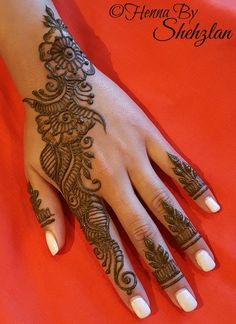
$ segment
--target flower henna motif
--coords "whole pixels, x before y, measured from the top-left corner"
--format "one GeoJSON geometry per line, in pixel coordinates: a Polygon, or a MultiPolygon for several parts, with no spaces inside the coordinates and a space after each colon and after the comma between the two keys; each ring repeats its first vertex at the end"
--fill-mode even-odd
{"type": "Polygon", "coordinates": [[[124,271],[124,255],[117,242],[111,237],[109,228],[110,224],[110,219],[102,199],[95,193],[101,188],[101,182],[97,179],[92,178],[91,172],[94,153],[90,150],[93,144],[93,138],[87,134],[98,122],[105,129],[105,121],[101,115],[90,107],[93,103],[94,95],[92,91],[92,87],[87,80],[87,76],[95,74],[95,69],[68,32],[66,27],[60,19],[56,19],[52,10],[46,6],[46,12],[44,24],[50,30],[43,36],[44,42],[39,45],[40,58],[49,73],[47,77],[48,81],[43,89],[33,91],[34,98],[25,98],[24,102],[28,103],[38,114],[36,121],[45,146],[40,156],[41,167],[45,172],[59,187],[72,212],[76,216],[87,239],[93,247],[93,251],[105,269],[106,273],[111,275],[118,287],[130,295],[137,284],[137,279],[134,273],[130,271],[124,271]]]}
{"type": "Polygon", "coordinates": [[[81,116],[69,109],[64,111],[56,113],[49,115],[39,115],[36,119],[38,126],[38,130],[42,135],[43,140],[47,142],[52,144],[61,143],[71,143],[82,139],[84,135],[88,132],[89,129],[93,127],[94,123],[93,119],[85,119],[81,116]]]}
{"type": "Polygon", "coordinates": [[[58,75],[64,75],[68,77],[73,77],[77,75],[81,80],[85,80],[87,75],[91,75],[94,73],[94,69],[89,61],[83,53],[78,45],[74,41],[70,35],[65,37],[55,37],[54,43],[48,42],[42,43],[40,46],[40,54],[41,60],[47,62],[47,66],[54,74],[58,75]]]}
{"type": "MultiPolygon", "coordinates": [[[[51,54],[52,60],[56,62],[57,63],[57,67],[62,69],[73,73],[77,73],[78,69],[81,69],[83,64],[85,63],[84,57],[82,56],[82,52],[80,49],[72,39],[73,38],[66,36],[68,37],[60,38],[56,38],[49,53],[51,54]]],[[[87,65],[90,63],[86,60],[87,65]]]]}
{"type": "Polygon", "coordinates": [[[46,11],[48,15],[44,16],[45,20],[43,24],[51,29],[44,36],[45,42],[41,43],[39,47],[39,52],[41,61],[45,62],[45,67],[52,72],[55,76],[63,76],[69,79],[74,78],[82,80],[86,79],[87,75],[93,75],[95,71],[93,66],[82,51],[78,44],[74,41],[63,22],[59,19],[55,19],[53,11],[49,8],[47,8],[46,11]],[[61,35],[55,35],[58,30],[61,35]]]}

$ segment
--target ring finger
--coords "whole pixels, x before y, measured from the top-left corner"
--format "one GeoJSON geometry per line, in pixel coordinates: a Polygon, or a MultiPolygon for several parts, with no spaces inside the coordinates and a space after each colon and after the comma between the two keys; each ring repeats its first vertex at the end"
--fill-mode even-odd
{"type": "Polygon", "coordinates": [[[137,190],[148,207],[163,225],[164,225],[174,238],[180,247],[190,258],[197,267],[204,271],[211,271],[215,266],[214,258],[213,254],[203,238],[187,216],[175,198],[159,178],[153,169],[147,157],[144,161],[142,159],[142,165],[136,165],[129,169],[129,174],[134,186],[137,190]]]}

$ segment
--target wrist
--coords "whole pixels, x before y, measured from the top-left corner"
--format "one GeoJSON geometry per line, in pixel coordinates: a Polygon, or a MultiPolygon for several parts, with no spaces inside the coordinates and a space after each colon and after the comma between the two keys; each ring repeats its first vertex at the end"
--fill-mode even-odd
{"type": "Polygon", "coordinates": [[[47,74],[42,63],[39,59],[38,46],[43,40],[43,36],[45,33],[45,28],[42,22],[42,18],[45,13],[45,8],[47,4],[52,8],[56,17],[60,17],[57,12],[51,1],[44,1],[21,0],[20,4],[14,0],[5,1],[5,0],[0,3],[0,53],[22,97],[28,96],[31,92],[32,86],[41,87],[46,78],[47,74]]]}

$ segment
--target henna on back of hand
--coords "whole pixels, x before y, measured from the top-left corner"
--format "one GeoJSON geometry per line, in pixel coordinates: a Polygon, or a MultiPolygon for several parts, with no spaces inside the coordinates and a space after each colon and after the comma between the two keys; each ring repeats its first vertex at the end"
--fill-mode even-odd
{"type": "Polygon", "coordinates": [[[39,46],[40,58],[48,72],[47,77],[48,81],[43,89],[33,91],[34,98],[25,98],[24,102],[28,103],[38,114],[36,118],[39,133],[46,144],[40,156],[41,167],[47,175],[58,185],[72,212],[76,216],[87,239],[93,247],[95,255],[99,259],[107,274],[111,274],[119,288],[131,294],[137,283],[137,279],[134,273],[130,271],[124,271],[124,255],[119,245],[111,236],[109,227],[110,219],[102,199],[95,193],[102,187],[99,179],[93,179],[91,173],[94,154],[92,150],[93,138],[87,134],[98,123],[105,129],[105,121],[101,114],[91,108],[95,97],[92,91],[92,86],[87,80],[87,76],[95,75],[95,68],[82,51],[78,44],[74,41],[61,19],[56,19],[52,10],[47,6],[43,24],[49,29],[43,37],[43,41],[39,46]]]}

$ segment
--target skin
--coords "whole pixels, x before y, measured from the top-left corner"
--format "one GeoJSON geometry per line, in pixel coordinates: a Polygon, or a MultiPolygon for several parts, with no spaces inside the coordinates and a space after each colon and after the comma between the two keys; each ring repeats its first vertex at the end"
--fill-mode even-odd
{"type": "MultiPolygon", "coordinates": [[[[173,171],[173,164],[168,156],[169,153],[186,162],[165,139],[160,132],[131,98],[111,80],[95,67],[95,75],[87,75],[87,80],[92,86],[92,92],[96,95],[92,108],[104,117],[106,124],[106,133],[100,124],[89,130],[89,135],[95,140],[92,149],[95,156],[91,173],[92,177],[100,180],[102,185],[96,194],[112,208],[129,237],[134,246],[146,263],[148,268],[153,271],[145,254],[147,250],[144,238],[149,237],[157,248],[160,244],[167,252],[172,260],[172,256],[160,232],[135,193],[134,188],[158,220],[173,234],[166,219],[166,212],[162,202],[164,201],[182,213],[183,217],[188,217],[173,195],[167,188],[156,173],[152,166],[150,161],[154,162],[180,186],[185,186],[179,182],[179,176],[173,171]]],[[[1,20],[1,31],[0,38],[2,55],[18,88],[22,98],[32,97],[32,89],[39,89],[45,86],[47,72],[39,58],[37,49],[46,31],[42,23],[42,17],[45,12],[45,4],[51,7],[58,18],[59,16],[51,1],[35,1],[23,0],[20,7],[12,0],[4,1],[0,4],[1,20]],[[17,51],[19,60],[14,59],[17,51]],[[15,20],[10,19],[13,13],[15,20]],[[30,7],[29,12],[24,10],[30,7]]],[[[46,145],[37,129],[35,118],[39,115],[25,103],[26,110],[25,129],[25,173],[34,190],[39,191],[41,202],[40,208],[49,209],[55,220],[42,228],[46,231],[51,231],[54,235],[60,250],[65,243],[66,237],[62,207],[57,193],[62,190],[43,170],[40,161],[40,155],[46,145]]],[[[137,283],[130,296],[118,287],[112,274],[107,274],[120,297],[131,311],[130,299],[135,296],[141,296],[149,305],[149,300],[139,279],[136,274],[137,283]]],[[[214,260],[213,254],[202,237],[183,251],[200,270],[195,258],[195,253],[202,249],[206,250],[214,260]]],[[[164,290],[167,295],[177,307],[180,307],[175,297],[175,292],[182,288],[186,288],[195,296],[186,279],[183,277],[178,281],[164,290]]],[[[124,270],[135,273],[128,256],[125,251],[118,233],[111,219],[110,221],[110,234],[118,244],[124,255],[124,270]]],[[[204,193],[194,201],[203,211],[210,212],[204,201],[205,197],[215,198],[208,188],[204,193]]]]}

